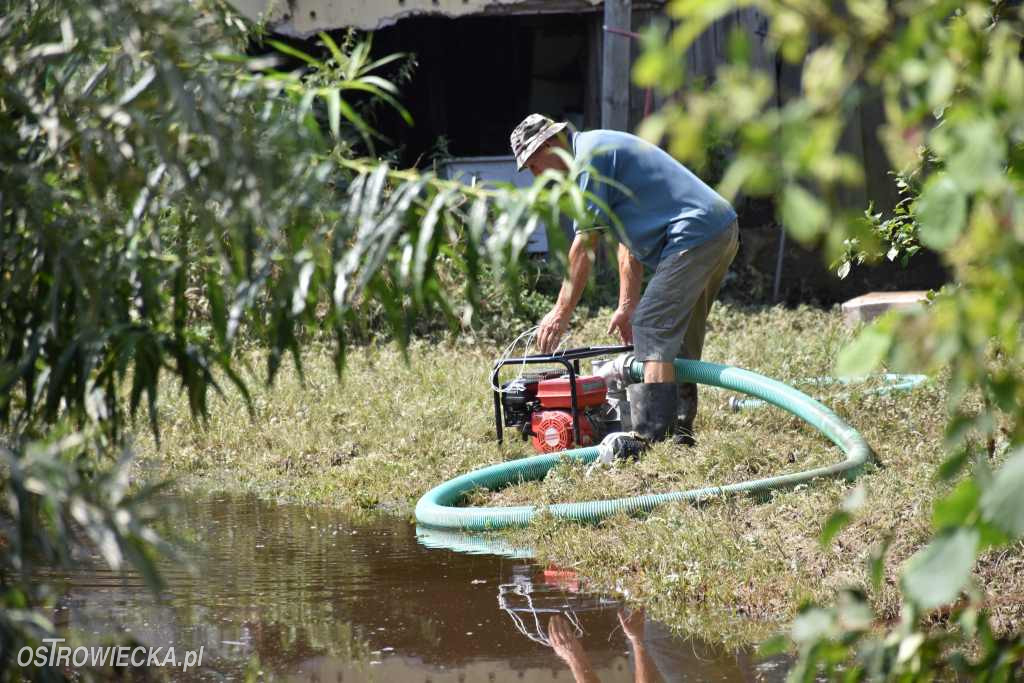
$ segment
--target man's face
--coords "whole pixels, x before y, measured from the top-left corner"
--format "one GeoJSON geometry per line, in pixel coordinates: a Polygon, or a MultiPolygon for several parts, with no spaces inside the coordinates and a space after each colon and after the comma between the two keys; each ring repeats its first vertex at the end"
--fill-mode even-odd
{"type": "Polygon", "coordinates": [[[555,146],[549,141],[544,144],[527,159],[525,165],[535,177],[547,170],[552,170],[563,172],[567,171],[566,163],[554,152],[555,146]]]}

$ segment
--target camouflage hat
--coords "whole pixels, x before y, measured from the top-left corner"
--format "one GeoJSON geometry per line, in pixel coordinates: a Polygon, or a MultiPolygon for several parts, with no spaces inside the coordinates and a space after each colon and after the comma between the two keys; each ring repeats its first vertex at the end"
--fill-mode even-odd
{"type": "Polygon", "coordinates": [[[522,170],[530,156],[545,142],[550,138],[565,129],[567,122],[557,123],[551,119],[540,114],[534,113],[525,118],[512,132],[510,138],[512,151],[515,157],[518,170],[522,170]]]}

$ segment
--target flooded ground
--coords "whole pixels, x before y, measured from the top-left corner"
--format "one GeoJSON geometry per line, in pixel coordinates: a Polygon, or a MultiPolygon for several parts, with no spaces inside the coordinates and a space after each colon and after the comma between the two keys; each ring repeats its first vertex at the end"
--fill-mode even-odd
{"type": "Polygon", "coordinates": [[[249,499],[213,498],[196,502],[179,500],[173,528],[191,543],[196,573],[167,565],[168,589],[160,596],[149,595],[137,578],[84,569],[73,577],[56,614],[58,624],[77,630],[84,640],[98,643],[111,633],[122,633],[146,646],[203,651],[203,666],[187,678],[207,680],[240,680],[248,671],[266,678],[317,681],[413,681],[423,683],[568,681],[585,678],[588,669],[599,681],[733,681],[782,680],[782,663],[757,661],[748,653],[725,650],[690,639],[672,638],[664,627],[624,608],[617,599],[588,594],[575,574],[504,556],[459,553],[418,544],[414,525],[391,517],[355,524],[334,510],[275,505],[249,499]]]}

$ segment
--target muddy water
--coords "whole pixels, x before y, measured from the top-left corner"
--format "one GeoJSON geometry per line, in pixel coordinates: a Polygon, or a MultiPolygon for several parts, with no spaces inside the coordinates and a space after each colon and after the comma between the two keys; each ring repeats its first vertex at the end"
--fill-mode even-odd
{"type": "Polygon", "coordinates": [[[637,664],[662,676],[647,680],[724,681],[782,680],[784,667],[778,662],[760,662],[744,652],[729,651],[689,639],[672,638],[662,626],[637,614],[629,623],[641,647],[631,646],[620,623],[621,604],[616,599],[588,594],[575,574],[537,567],[527,560],[427,548],[417,540],[415,527],[403,520],[387,519],[354,523],[332,510],[275,505],[248,499],[216,498],[196,502],[180,500],[173,528],[188,541],[197,571],[191,573],[171,564],[164,568],[169,588],[155,598],[144,590],[138,578],[85,569],[73,576],[59,606],[57,622],[96,642],[112,633],[123,633],[145,645],[203,651],[203,668],[187,678],[209,680],[240,680],[248,670],[269,679],[321,681],[412,681],[420,683],[575,680],[567,661],[544,642],[553,616],[564,627],[561,651],[579,666],[588,665],[600,681],[633,681],[637,664]]]}

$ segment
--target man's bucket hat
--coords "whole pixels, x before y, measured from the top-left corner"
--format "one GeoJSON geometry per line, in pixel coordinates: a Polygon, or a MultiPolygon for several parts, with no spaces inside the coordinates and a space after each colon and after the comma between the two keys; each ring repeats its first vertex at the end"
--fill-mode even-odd
{"type": "Polygon", "coordinates": [[[565,129],[568,124],[564,122],[557,123],[548,117],[535,113],[526,117],[513,131],[510,136],[511,148],[516,159],[517,169],[522,170],[530,156],[550,138],[565,129]]]}

